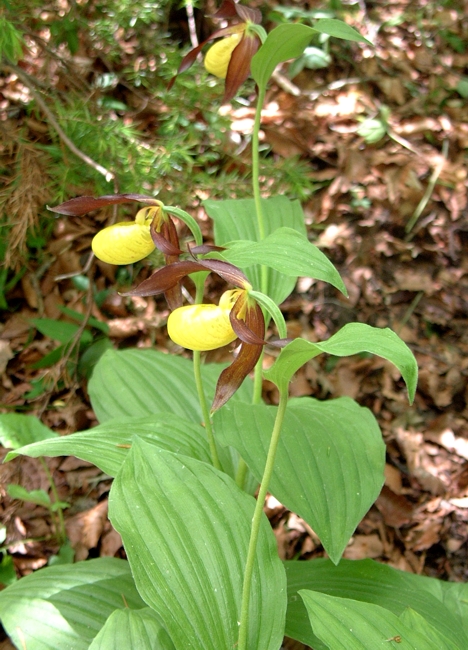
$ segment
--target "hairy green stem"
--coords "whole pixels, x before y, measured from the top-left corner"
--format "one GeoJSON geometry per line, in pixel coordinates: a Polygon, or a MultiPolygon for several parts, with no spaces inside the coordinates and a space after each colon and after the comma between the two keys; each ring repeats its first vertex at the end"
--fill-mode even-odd
{"type": "Polygon", "coordinates": [[[219,459],[211,421],[210,414],[203,386],[201,371],[201,355],[200,351],[193,351],[193,361],[195,382],[202,413],[206,433],[210,450],[211,458],[213,466],[218,470],[222,469],[219,459]]]}
{"type": "Polygon", "coordinates": [[[264,471],[258,495],[252,523],[251,533],[244,576],[240,621],[239,634],[237,650],[247,650],[248,632],[248,628],[249,622],[248,618],[251,593],[251,586],[258,540],[264,504],[273,470],[281,430],[288,401],[288,392],[283,390],[280,394],[280,400],[271,439],[264,471]]]}

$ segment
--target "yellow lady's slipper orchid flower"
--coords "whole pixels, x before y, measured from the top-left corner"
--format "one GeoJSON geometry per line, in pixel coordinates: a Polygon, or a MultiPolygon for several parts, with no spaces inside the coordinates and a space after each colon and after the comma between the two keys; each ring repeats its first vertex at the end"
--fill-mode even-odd
{"type": "Polygon", "coordinates": [[[230,313],[239,295],[239,290],[230,290],[223,293],[218,305],[208,304],[200,304],[184,306],[173,311],[168,318],[167,326],[169,337],[177,344],[187,349],[201,351],[214,350],[229,344],[237,338],[230,321],[230,313]]]}
{"type": "MultiPolygon", "coordinates": [[[[180,64],[177,74],[185,71],[193,64],[205,45],[216,38],[223,38],[209,49],[205,58],[205,69],[219,78],[225,79],[225,92],[223,98],[223,104],[233,98],[250,73],[250,63],[266,34],[260,24],[262,19],[261,12],[257,9],[246,7],[231,0],[224,0],[220,8],[212,17],[222,19],[232,19],[236,22],[214,32],[211,36],[187,53],[180,64]]],[[[172,86],[176,77],[174,77],[169,84],[168,89],[172,86]]]]}
{"type": "Polygon", "coordinates": [[[243,33],[237,33],[227,37],[215,43],[208,51],[205,57],[204,62],[205,69],[210,73],[222,79],[226,79],[229,64],[231,59],[232,52],[243,38],[243,33]]]}
{"type": "Polygon", "coordinates": [[[137,213],[134,222],[120,222],[107,227],[97,233],[92,241],[92,250],[100,260],[111,264],[122,265],[134,263],[146,257],[156,248],[150,232],[150,228],[154,215],[154,208],[144,208],[137,213]]]}

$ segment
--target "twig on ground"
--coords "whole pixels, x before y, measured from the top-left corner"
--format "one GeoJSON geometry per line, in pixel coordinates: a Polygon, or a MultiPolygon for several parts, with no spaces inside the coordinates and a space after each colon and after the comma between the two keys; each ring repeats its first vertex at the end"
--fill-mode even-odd
{"type": "Polygon", "coordinates": [[[18,67],[10,63],[5,66],[14,72],[29,89],[33,97],[46,116],[49,122],[65,145],[79,158],[88,165],[104,176],[108,182],[115,179],[115,174],[95,161],[77,147],[64,132],[58,123],[55,117],[39,93],[36,89],[34,80],[26,73],[18,67]]]}

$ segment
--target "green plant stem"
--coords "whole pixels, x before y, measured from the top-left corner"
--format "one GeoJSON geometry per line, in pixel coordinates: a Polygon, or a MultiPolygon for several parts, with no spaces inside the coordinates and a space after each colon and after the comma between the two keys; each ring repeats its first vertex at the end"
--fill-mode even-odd
{"type": "Polygon", "coordinates": [[[193,361],[195,381],[198,395],[203,417],[205,429],[210,449],[210,452],[213,465],[216,469],[221,470],[221,465],[219,459],[215,440],[208,406],[202,380],[201,371],[201,355],[200,351],[193,351],[193,361]]]}
{"type": "MultiPolygon", "coordinates": [[[[257,100],[256,111],[252,136],[252,184],[257,220],[258,231],[260,240],[265,238],[266,232],[265,221],[260,190],[259,177],[260,162],[259,147],[259,133],[261,125],[261,117],[263,105],[265,97],[266,87],[260,87],[257,100]]],[[[255,405],[261,401],[262,381],[262,374],[263,352],[255,366],[253,402],[255,405]]],[[[268,282],[267,269],[263,264],[261,267],[261,285],[260,289],[263,293],[267,293],[268,289],[268,282]]]]}
{"type": "MultiPolygon", "coordinates": [[[[261,116],[263,104],[265,96],[265,88],[260,88],[258,94],[254,124],[252,135],[252,183],[256,212],[259,238],[264,239],[266,234],[264,217],[259,182],[259,171],[260,167],[259,156],[259,134],[261,123],[261,116]]],[[[255,367],[254,374],[254,386],[252,402],[254,405],[260,403],[262,394],[262,377],[263,351],[255,367]]],[[[240,457],[236,475],[236,484],[242,489],[244,489],[247,466],[244,460],[240,457]]],[[[261,292],[267,293],[267,268],[262,265],[261,270],[261,292]]]]}
{"type": "Polygon", "coordinates": [[[265,88],[260,88],[257,101],[256,111],[252,137],[252,184],[257,217],[258,230],[260,239],[264,239],[266,235],[265,224],[261,199],[259,180],[259,134],[261,123],[261,116],[263,104],[265,96],[265,88]]]}
{"type": "MultiPolygon", "coordinates": [[[[51,515],[56,516],[56,528],[57,536],[61,544],[64,544],[67,539],[67,537],[62,508],[58,507],[55,513],[51,510],[51,515]]],[[[50,471],[43,457],[39,457],[39,460],[43,468],[49,482],[54,499],[54,502],[58,503],[60,501],[56,486],[54,480],[50,471]]]]}
{"type": "Polygon", "coordinates": [[[258,495],[253,518],[246,564],[244,575],[239,632],[239,636],[237,650],[247,650],[248,632],[248,619],[251,591],[251,586],[258,540],[264,504],[274,466],[275,459],[285,413],[288,402],[288,392],[283,390],[280,394],[280,399],[269,447],[264,471],[258,495]]]}

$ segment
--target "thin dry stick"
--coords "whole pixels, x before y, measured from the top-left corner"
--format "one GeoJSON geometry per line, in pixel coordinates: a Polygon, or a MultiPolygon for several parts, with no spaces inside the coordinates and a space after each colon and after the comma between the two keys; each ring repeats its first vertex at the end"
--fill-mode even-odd
{"type": "Polygon", "coordinates": [[[410,234],[413,228],[426,206],[432,195],[434,188],[446,162],[448,151],[448,140],[444,140],[442,147],[442,158],[437,165],[436,165],[430,178],[425,192],[414,213],[406,225],[405,230],[407,233],[406,241],[411,238],[410,234]]]}
{"type": "Polygon", "coordinates": [[[104,176],[107,182],[115,179],[115,174],[96,162],[86,154],[76,147],[76,146],[64,132],[58,123],[54,115],[47,106],[45,102],[37,91],[34,83],[32,79],[18,67],[10,63],[5,66],[12,70],[30,90],[31,94],[46,116],[49,122],[65,145],[79,158],[88,165],[104,176]]]}

